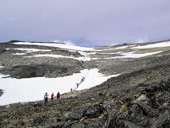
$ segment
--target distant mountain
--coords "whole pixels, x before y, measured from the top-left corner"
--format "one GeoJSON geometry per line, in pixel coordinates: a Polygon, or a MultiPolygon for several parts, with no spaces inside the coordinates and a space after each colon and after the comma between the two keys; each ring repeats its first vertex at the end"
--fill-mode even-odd
{"type": "Polygon", "coordinates": [[[63,44],[64,43],[35,42],[12,41],[10,42],[0,44],[0,96],[0,127],[28,127],[75,128],[114,128],[136,128],[140,127],[145,128],[149,127],[153,128],[170,127],[170,102],[169,104],[170,94],[170,41],[164,41],[139,44],[126,44],[93,48],[89,48],[63,44]],[[49,95],[53,92],[56,94],[59,90],[61,93],[61,103],[55,99],[54,102],[50,102],[46,106],[41,100],[46,91],[49,95]]]}

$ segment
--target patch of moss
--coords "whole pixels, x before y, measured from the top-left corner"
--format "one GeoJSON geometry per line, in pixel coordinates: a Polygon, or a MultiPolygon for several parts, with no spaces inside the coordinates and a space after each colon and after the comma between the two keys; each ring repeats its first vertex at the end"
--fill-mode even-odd
{"type": "Polygon", "coordinates": [[[127,109],[130,109],[128,108],[132,106],[132,105],[131,101],[126,101],[125,104],[124,104],[127,109]]]}
{"type": "Polygon", "coordinates": [[[98,118],[93,118],[91,119],[85,119],[83,122],[83,123],[87,128],[90,124],[94,124],[98,122],[102,122],[103,121],[98,118]]]}
{"type": "Polygon", "coordinates": [[[99,99],[98,104],[103,104],[104,102],[104,100],[100,100],[99,99]]]}
{"type": "Polygon", "coordinates": [[[159,94],[156,90],[155,92],[147,92],[146,95],[148,97],[154,97],[158,95],[159,94]]]}

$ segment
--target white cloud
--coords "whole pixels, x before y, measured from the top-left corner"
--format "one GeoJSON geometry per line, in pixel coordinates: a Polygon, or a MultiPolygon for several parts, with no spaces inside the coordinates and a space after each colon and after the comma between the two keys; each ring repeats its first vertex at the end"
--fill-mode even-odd
{"type": "Polygon", "coordinates": [[[57,43],[61,41],[56,39],[54,40],[49,41],[52,42],[54,42],[57,43]]]}
{"type": "Polygon", "coordinates": [[[67,40],[63,42],[67,45],[74,46],[76,45],[71,41],[71,40],[67,40]]]}
{"type": "Polygon", "coordinates": [[[69,40],[75,41],[76,45],[87,46],[102,46],[110,44],[115,42],[116,44],[121,43],[144,42],[146,41],[139,38],[144,38],[145,33],[148,37],[149,41],[153,41],[164,40],[169,39],[170,27],[166,27],[170,25],[170,10],[169,6],[170,2],[169,0],[161,1],[163,0],[143,0],[139,1],[133,0],[111,0],[107,1],[89,0],[82,1],[78,0],[70,0],[70,1],[65,0],[59,1],[55,0],[48,2],[50,1],[34,0],[30,0],[26,2],[22,0],[17,0],[21,2],[13,2],[10,0],[3,0],[0,5],[0,18],[1,22],[0,31],[0,37],[1,41],[6,41],[14,39],[24,40],[43,41],[57,38],[62,40],[60,41],[69,40]],[[10,17],[15,15],[16,19],[10,18],[8,19],[13,21],[5,22],[7,17],[10,17]],[[88,8],[84,8],[85,5],[88,8]],[[67,1],[67,5],[65,2],[67,1]],[[12,22],[12,24],[8,23],[12,22]]]}
{"type": "Polygon", "coordinates": [[[148,42],[147,36],[146,36],[144,38],[136,39],[138,40],[134,43],[144,43],[148,42]]]}
{"type": "Polygon", "coordinates": [[[75,46],[75,44],[70,40],[63,40],[53,39],[55,40],[51,40],[50,42],[61,43],[63,43],[70,46],[75,46]]]}
{"type": "Polygon", "coordinates": [[[75,44],[70,40],[61,40],[53,39],[55,40],[51,40],[50,42],[61,43],[63,43],[70,46],[75,46],[75,44]]]}

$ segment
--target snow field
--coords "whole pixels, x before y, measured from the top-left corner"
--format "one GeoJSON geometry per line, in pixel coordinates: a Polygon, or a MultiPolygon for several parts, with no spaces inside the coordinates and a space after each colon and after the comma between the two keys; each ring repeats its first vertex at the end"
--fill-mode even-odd
{"type": "MultiPolygon", "coordinates": [[[[76,58],[78,57],[66,56],[58,55],[46,54],[40,55],[28,56],[25,58],[38,57],[47,57],[62,58],[69,58],[78,60],[83,61],[90,61],[91,59],[86,51],[91,51],[95,50],[92,48],[88,48],[76,46],[63,44],[51,43],[38,43],[22,42],[18,42],[13,44],[22,45],[35,45],[46,46],[57,47],[67,49],[69,49],[69,51],[74,52],[78,52],[82,55],[84,56],[82,57],[80,57],[76,58]]],[[[27,53],[42,51],[50,51],[52,50],[47,50],[35,49],[19,48],[18,48],[15,50],[27,51],[27,53]]],[[[23,55],[25,54],[15,53],[17,54],[12,54],[15,55],[23,55]]]]}
{"type": "Polygon", "coordinates": [[[100,53],[103,54],[120,54],[121,56],[104,58],[93,58],[89,57],[89,54],[84,52],[81,52],[79,53],[85,57],[78,57],[66,56],[58,55],[48,54],[44,54],[40,55],[39,53],[39,55],[29,56],[23,57],[25,58],[40,57],[46,57],[61,58],[68,58],[77,60],[82,61],[98,60],[99,59],[109,59],[124,58],[138,58],[145,57],[151,55],[157,54],[162,52],[163,51],[159,51],[155,52],[148,53],[138,54],[134,54],[134,52],[124,52],[108,53],[100,53]]]}
{"type": "MultiPolygon", "coordinates": [[[[97,54],[97,51],[116,50],[114,49],[124,49],[128,47],[129,46],[121,46],[116,48],[112,48],[100,50],[96,50],[92,48],[88,48],[82,47],[71,45],[62,44],[54,43],[38,43],[22,42],[18,42],[13,44],[22,45],[39,45],[46,46],[57,47],[67,49],[70,51],[75,52],[79,52],[83,57],[64,56],[62,55],[46,54],[30,56],[25,57],[25,58],[40,57],[45,57],[62,58],[66,58],[75,59],[81,61],[86,61],[102,59],[108,59],[125,58],[139,58],[151,55],[157,54],[161,52],[163,51],[161,51],[148,53],[140,54],[134,54],[135,50],[134,52],[125,52],[107,53],[98,53],[101,54],[120,54],[121,56],[105,58],[91,58],[90,55],[93,54],[97,54]],[[88,51],[91,51],[91,53],[88,53],[88,51]]],[[[152,44],[143,46],[131,47],[133,49],[143,49],[159,47],[163,47],[170,46],[170,42],[161,42],[163,43],[152,44]]],[[[23,50],[29,52],[47,51],[49,51],[50,50],[33,49],[19,48],[15,50],[23,50]]],[[[23,55],[25,54],[17,53],[13,55],[23,55]]]]}
{"type": "Polygon", "coordinates": [[[12,78],[2,78],[6,76],[2,75],[0,75],[0,89],[3,89],[4,93],[0,98],[0,105],[5,105],[13,103],[22,102],[34,101],[43,100],[43,98],[46,91],[49,95],[50,97],[51,93],[54,93],[56,97],[56,95],[58,91],[62,94],[68,92],[70,92],[71,88],[74,90],[78,90],[87,89],[95,86],[102,83],[108,79],[112,77],[114,77],[118,75],[107,76],[103,76],[102,74],[98,72],[98,69],[93,69],[87,70],[89,69],[85,69],[80,72],[82,73],[76,73],[72,75],[63,77],[53,78],[46,78],[42,77],[34,78],[18,79],[12,78]],[[78,88],[77,87],[77,83],[80,83],[83,77],[86,79],[80,84],[78,88]]]}

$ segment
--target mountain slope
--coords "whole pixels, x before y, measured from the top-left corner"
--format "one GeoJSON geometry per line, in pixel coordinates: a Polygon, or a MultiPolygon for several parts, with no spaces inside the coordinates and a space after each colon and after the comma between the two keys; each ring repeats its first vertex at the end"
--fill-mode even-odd
{"type": "Polygon", "coordinates": [[[1,126],[3,127],[11,125],[14,127],[65,127],[119,127],[123,128],[124,127],[132,128],[130,127],[168,127],[170,121],[168,117],[170,113],[170,106],[169,101],[170,97],[169,82],[170,71],[169,65],[161,65],[153,68],[149,68],[145,70],[141,70],[127,74],[112,78],[105,82],[101,85],[93,88],[82,93],[76,96],[62,99],[61,103],[57,101],[51,102],[46,106],[43,102],[35,102],[23,104],[15,104],[5,107],[1,107],[1,115],[0,113],[1,126]],[[163,76],[166,74],[166,77],[163,76]]]}
{"type": "MultiPolygon", "coordinates": [[[[1,73],[8,75],[11,77],[22,79],[20,78],[35,77],[53,77],[51,79],[60,76],[70,77],[73,73],[80,72],[85,69],[92,69],[97,68],[99,72],[104,74],[105,79],[97,87],[95,83],[92,89],[77,91],[78,89],[72,92],[61,95],[61,103],[55,99],[55,101],[51,102],[47,105],[44,105],[43,101],[24,103],[18,103],[5,106],[1,106],[0,121],[0,127],[7,127],[53,127],[65,128],[69,127],[76,128],[101,128],[106,127],[135,128],[140,127],[145,128],[152,127],[150,128],[169,127],[170,125],[170,105],[169,101],[170,97],[169,83],[170,79],[170,44],[169,40],[164,42],[159,42],[144,44],[136,44],[104,47],[93,49],[75,49],[72,47],[59,47],[50,47],[48,42],[45,46],[29,43],[29,44],[22,42],[22,46],[16,42],[1,44],[0,64],[3,66],[0,70],[1,73]],[[65,72],[61,70],[63,68],[68,68],[65,72]],[[31,70],[35,71],[35,74],[29,73],[31,70]],[[51,67],[52,65],[52,69],[50,73],[48,72],[51,67]],[[23,76],[28,73],[30,75],[23,76]],[[59,74],[57,72],[59,68],[59,74]],[[117,74],[119,75],[112,77],[117,74]]],[[[85,83],[84,79],[79,86],[82,87],[92,84],[89,82],[85,83]]],[[[87,78],[94,77],[87,73],[83,77],[87,78]]]]}

